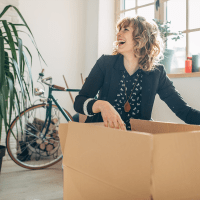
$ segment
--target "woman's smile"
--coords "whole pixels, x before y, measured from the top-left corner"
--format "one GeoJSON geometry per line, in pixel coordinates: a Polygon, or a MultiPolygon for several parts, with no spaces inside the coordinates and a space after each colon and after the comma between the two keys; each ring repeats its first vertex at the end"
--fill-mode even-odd
{"type": "Polygon", "coordinates": [[[133,32],[133,27],[130,25],[126,27],[122,27],[117,34],[118,50],[118,52],[124,55],[126,53],[134,52],[133,51],[134,43],[132,34],[133,32]]]}
{"type": "Polygon", "coordinates": [[[118,45],[121,46],[125,44],[125,41],[121,40],[118,40],[118,45]]]}

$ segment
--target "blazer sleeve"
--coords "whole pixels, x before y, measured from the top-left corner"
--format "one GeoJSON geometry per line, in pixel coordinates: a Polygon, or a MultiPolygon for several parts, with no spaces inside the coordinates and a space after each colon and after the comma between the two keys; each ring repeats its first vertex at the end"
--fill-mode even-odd
{"type": "Polygon", "coordinates": [[[92,107],[93,105],[96,101],[96,99],[94,99],[96,95],[102,86],[104,81],[105,72],[104,67],[104,55],[102,55],[97,61],[93,68],[92,69],[83,86],[78,95],[76,96],[74,104],[74,108],[76,112],[89,116],[93,116],[94,114],[92,111],[92,107]]]}
{"type": "Polygon", "coordinates": [[[176,115],[177,116],[186,123],[200,125],[200,111],[197,110],[190,107],[183,99],[179,93],[175,88],[172,83],[167,76],[163,66],[159,66],[160,74],[159,84],[157,93],[158,93],[160,97],[176,115]]]}

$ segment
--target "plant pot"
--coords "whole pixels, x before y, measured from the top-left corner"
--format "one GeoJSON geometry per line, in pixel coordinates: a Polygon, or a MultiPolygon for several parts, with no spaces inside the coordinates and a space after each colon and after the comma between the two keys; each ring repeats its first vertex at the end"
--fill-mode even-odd
{"type": "Polygon", "coordinates": [[[1,169],[3,158],[5,155],[6,147],[1,145],[0,146],[0,172],[1,174],[1,169]]]}
{"type": "Polygon", "coordinates": [[[169,49],[165,49],[164,55],[164,59],[160,61],[160,64],[163,64],[167,73],[168,74],[169,74],[171,70],[171,66],[174,53],[174,50],[169,49]]]}

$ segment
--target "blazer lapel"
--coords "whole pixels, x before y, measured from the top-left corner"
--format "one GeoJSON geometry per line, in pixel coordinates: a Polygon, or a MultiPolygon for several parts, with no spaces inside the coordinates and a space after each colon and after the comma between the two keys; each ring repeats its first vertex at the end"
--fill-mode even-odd
{"type": "Polygon", "coordinates": [[[151,97],[152,85],[151,77],[152,79],[152,77],[150,72],[145,72],[144,70],[143,74],[142,85],[142,91],[141,108],[141,119],[148,119],[148,121],[150,117],[149,114],[150,109],[152,109],[150,101],[151,97]]]}
{"type": "Polygon", "coordinates": [[[110,85],[108,91],[107,99],[112,105],[114,102],[114,98],[116,97],[119,85],[119,82],[121,77],[121,73],[120,68],[123,68],[123,56],[121,55],[120,54],[114,65],[111,71],[111,76],[110,85]]]}

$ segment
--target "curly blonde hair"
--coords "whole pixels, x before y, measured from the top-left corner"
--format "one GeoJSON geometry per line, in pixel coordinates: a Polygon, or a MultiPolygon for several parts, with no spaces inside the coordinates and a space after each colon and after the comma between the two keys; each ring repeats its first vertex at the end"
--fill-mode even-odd
{"type": "MultiPolygon", "coordinates": [[[[140,16],[137,16],[132,18],[128,17],[119,20],[116,26],[118,32],[124,27],[128,27],[130,24],[133,28],[133,32],[134,48],[134,52],[135,57],[139,58],[139,66],[142,70],[147,71],[149,71],[155,68],[155,64],[156,66],[160,60],[163,59],[164,43],[161,37],[160,32],[157,25],[153,20],[151,21],[147,21],[144,17],[140,16]]],[[[119,54],[118,51],[118,45],[115,45],[113,51],[113,55],[115,55],[119,54]]]]}

